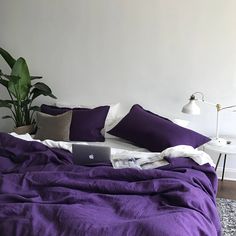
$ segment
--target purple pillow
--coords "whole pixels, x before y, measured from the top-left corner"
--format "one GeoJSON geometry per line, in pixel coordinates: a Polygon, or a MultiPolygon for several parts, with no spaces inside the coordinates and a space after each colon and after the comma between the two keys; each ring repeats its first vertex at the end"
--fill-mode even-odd
{"type": "Polygon", "coordinates": [[[70,110],[72,110],[73,111],[71,124],[70,129],[70,140],[73,141],[89,141],[93,142],[100,141],[105,141],[104,137],[101,133],[101,131],[104,127],[105,121],[110,107],[108,106],[101,106],[93,109],[85,108],[73,108],[75,109],[67,108],[60,108],[55,106],[51,106],[43,104],[41,107],[41,112],[51,115],[58,115],[66,112],[70,110]]]}
{"type": "Polygon", "coordinates": [[[196,148],[211,140],[209,138],[191,130],[182,127],[175,124],[169,120],[163,117],[157,115],[149,111],[145,110],[139,105],[135,104],[131,109],[129,113],[112,129],[107,133],[133,142],[139,146],[149,149],[151,151],[160,152],[167,148],[172,147],[178,145],[189,145],[196,148]]]}

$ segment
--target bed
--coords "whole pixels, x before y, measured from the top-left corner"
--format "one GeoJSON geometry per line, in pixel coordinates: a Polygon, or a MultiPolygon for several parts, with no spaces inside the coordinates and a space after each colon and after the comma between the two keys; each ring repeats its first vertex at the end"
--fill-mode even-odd
{"type": "MultiPolygon", "coordinates": [[[[108,163],[91,166],[81,166],[73,164],[73,155],[67,150],[56,148],[51,148],[39,142],[23,140],[4,133],[0,133],[0,234],[6,236],[42,235],[46,236],[59,235],[63,236],[78,235],[98,236],[105,235],[123,235],[148,236],[157,235],[164,236],[171,235],[188,236],[195,235],[208,236],[221,235],[220,221],[216,205],[217,177],[213,167],[208,164],[200,165],[190,158],[182,157],[171,158],[166,155],[165,160],[168,164],[154,169],[145,170],[129,169],[115,169],[108,163]]],[[[117,148],[123,148],[121,141],[110,140],[104,143],[117,148]]],[[[129,150],[135,150],[133,145],[125,144],[125,148],[129,150]]],[[[145,153],[145,148],[136,150],[145,153]]]]}

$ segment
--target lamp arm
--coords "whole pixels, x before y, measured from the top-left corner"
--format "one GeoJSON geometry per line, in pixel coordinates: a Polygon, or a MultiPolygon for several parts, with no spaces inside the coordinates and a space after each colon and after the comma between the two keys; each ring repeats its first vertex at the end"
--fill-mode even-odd
{"type": "Polygon", "coordinates": [[[217,106],[218,104],[210,102],[203,100],[202,101],[202,102],[208,104],[208,105],[217,106]]]}
{"type": "Polygon", "coordinates": [[[228,106],[220,108],[220,110],[229,109],[235,107],[236,107],[236,105],[230,105],[232,106],[228,106]]]}

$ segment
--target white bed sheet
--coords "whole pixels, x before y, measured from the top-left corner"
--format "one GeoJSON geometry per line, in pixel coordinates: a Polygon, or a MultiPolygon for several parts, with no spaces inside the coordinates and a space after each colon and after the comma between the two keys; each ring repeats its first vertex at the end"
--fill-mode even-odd
{"type": "Polygon", "coordinates": [[[146,165],[145,169],[149,169],[154,168],[168,164],[168,162],[163,158],[166,157],[174,158],[181,157],[187,157],[193,159],[197,164],[202,165],[208,163],[214,167],[215,165],[213,161],[209,155],[203,151],[200,151],[190,146],[182,145],[177,146],[168,148],[164,150],[160,153],[156,152],[151,152],[146,149],[138,147],[128,142],[121,139],[108,139],[104,142],[67,142],[48,140],[41,141],[39,140],[34,140],[29,134],[21,135],[17,135],[15,132],[10,134],[14,136],[28,141],[35,141],[40,142],[47,146],[53,148],[51,147],[61,148],[72,152],[72,143],[82,144],[86,145],[91,144],[102,146],[107,146],[111,147],[111,159],[118,159],[133,157],[138,158],[140,162],[139,164],[143,164],[146,163],[151,165],[146,165]]]}
{"type": "MultiPolygon", "coordinates": [[[[50,140],[43,141],[43,143],[47,145],[47,144],[52,142],[54,145],[54,143],[65,144],[84,144],[93,145],[104,146],[108,146],[115,149],[121,149],[130,151],[145,152],[149,152],[148,149],[143,148],[136,146],[130,142],[120,138],[105,138],[107,139],[103,142],[93,142],[77,141],[73,141],[67,142],[61,141],[57,142],[50,140]]],[[[27,141],[37,141],[35,140],[34,139],[34,135],[30,135],[27,133],[28,134],[19,135],[13,132],[11,133],[9,133],[13,136],[27,141]]]]}
{"type": "MultiPolygon", "coordinates": [[[[93,145],[104,146],[108,146],[112,148],[118,149],[122,149],[130,151],[147,152],[151,152],[147,150],[147,149],[136,146],[133,144],[125,140],[116,138],[108,138],[104,141],[106,142],[86,142],[88,144],[93,145]]],[[[71,142],[73,143],[82,144],[86,143],[84,142],[71,142]]]]}

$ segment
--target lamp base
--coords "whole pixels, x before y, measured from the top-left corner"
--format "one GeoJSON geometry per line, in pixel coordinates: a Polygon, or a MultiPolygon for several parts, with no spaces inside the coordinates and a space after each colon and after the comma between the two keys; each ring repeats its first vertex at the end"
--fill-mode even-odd
{"type": "Polygon", "coordinates": [[[210,145],[217,146],[223,146],[227,144],[227,140],[226,140],[222,138],[213,138],[209,143],[210,145]]]}

